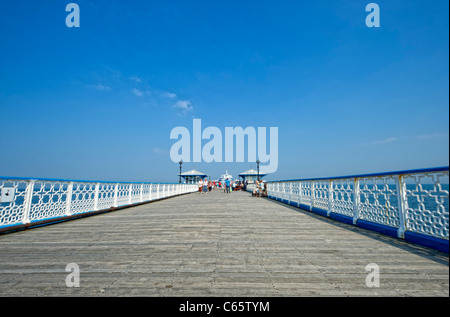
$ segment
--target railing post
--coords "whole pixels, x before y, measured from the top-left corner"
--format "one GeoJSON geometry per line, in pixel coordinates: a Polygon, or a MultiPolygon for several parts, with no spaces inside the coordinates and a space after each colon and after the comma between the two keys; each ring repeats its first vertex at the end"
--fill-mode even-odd
{"type": "Polygon", "coordinates": [[[157,185],[156,199],[158,199],[160,198],[160,194],[159,187],[160,189],[160,184],[157,184],[157,185]]]}
{"type": "Polygon", "coordinates": [[[299,181],[298,188],[299,192],[298,193],[298,207],[300,207],[302,199],[302,183],[303,182],[299,181]]]}
{"type": "Polygon", "coordinates": [[[408,207],[408,204],[406,194],[406,185],[404,181],[404,176],[399,174],[397,180],[396,178],[397,194],[398,205],[399,219],[399,228],[397,232],[398,239],[399,238],[405,239],[404,238],[404,234],[407,229],[406,220],[406,211],[408,207]]]}
{"type": "Polygon", "coordinates": [[[356,223],[359,218],[360,214],[360,187],[359,178],[355,178],[354,180],[353,189],[353,203],[354,207],[353,214],[353,224],[357,224],[356,223]]]}
{"type": "Polygon", "coordinates": [[[129,187],[128,203],[129,204],[131,204],[132,198],[132,186],[134,185],[130,184],[129,187]]]}
{"type": "Polygon", "coordinates": [[[310,200],[311,202],[310,211],[314,210],[313,209],[314,204],[315,192],[315,185],[314,181],[311,181],[311,200],[310,200]]]}
{"type": "Polygon", "coordinates": [[[22,221],[23,224],[29,224],[30,222],[30,213],[32,202],[32,200],[34,189],[35,182],[36,181],[32,180],[28,182],[26,189],[24,203],[24,211],[22,221]]]}
{"type": "Polygon", "coordinates": [[[96,183],[94,195],[95,195],[94,200],[94,211],[97,211],[98,210],[99,194],[100,183],[96,183]]]}
{"type": "Polygon", "coordinates": [[[329,180],[328,185],[328,207],[327,216],[330,216],[330,214],[333,210],[333,181],[331,180],[329,180]]]}
{"type": "Polygon", "coordinates": [[[281,182],[277,182],[277,200],[278,198],[282,199],[281,196],[280,188],[281,182]]]}
{"type": "Polygon", "coordinates": [[[65,215],[69,216],[70,214],[71,216],[70,208],[71,210],[71,205],[73,189],[73,182],[69,182],[68,189],[67,188],[66,205],[66,210],[65,215]]]}
{"type": "Polygon", "coordinates": [[[140,202],[143,202],[143,183],[141,183],[140,188],[140,202]]]}
{"type": "Polygon", "coordinates": [[[284,190],[283,201],[285,197],[288,202],[289,202],[289,198],[290,186],[289,182],[284,182],[284,190]]]}
{"type": "Polygon", "coordinates": [[[119,184],[117,183],[115,184],[114,195],[114,202],[113,207],[118,207],[118,188],[119,184]]]}
{"type": "Polygon", "coordinates": [[[149,196],[148,200],[151,201],[152,199],[152,192],[153,184],[149,184],[149,196]]]}
{"type": "Polygon", "coordinates": [[[288,200],[288,204],[290,204],[292,199],[292,190],[293,186],[292,188],[293,183],[291,182],[289,182],[289,191],[288,200]]]}

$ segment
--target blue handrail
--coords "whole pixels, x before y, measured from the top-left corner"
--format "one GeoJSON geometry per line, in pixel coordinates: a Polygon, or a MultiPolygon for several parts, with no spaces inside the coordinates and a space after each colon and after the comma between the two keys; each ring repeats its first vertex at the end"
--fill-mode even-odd
{"type": "Polygon", "coordinates": [[[174,183],[166,182],[132,182],[112,181],[108,181],[88,180],[84,180],[66,179],[48,178],[26,177],[14,177],[0,176],[0,180],[19,180],[28,181],[32,180],[39,181],[46,181],[67,182],[88,183],[96,183],[117,184],[117,183],[124,184],[178,184],[178,181],[177,183],[173,182],[174,183]]]}
{"type": "Polygon", "coordinates": [[[353,178],[372,177],[376,177],[390,175],[414,174],[417,173],[439,172],[442,171],[449,171],[449,166],[442,166],[444,167],[439,167],[419,169],[403,170],[399,171],[385,172],[378,173],[362,174],[342,176],[330,177],[311,178],[297,179],[278,180],[272,181],[267,182],[280,182],[303,181],[314,181],[334,179],[348,179],[353,178]]]}

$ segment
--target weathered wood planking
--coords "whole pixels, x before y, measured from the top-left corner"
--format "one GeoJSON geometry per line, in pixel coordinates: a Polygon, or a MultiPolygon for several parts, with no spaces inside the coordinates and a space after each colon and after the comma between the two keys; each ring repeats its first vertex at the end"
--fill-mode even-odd
{"type": "Polygon", "coordinates": [[[225,193],[217,190],[207,194],[190,194],[97,216],[0,236],[0,296],[398,296],[449,296],[449,255],[356,227],[344,224],[264,198],[255,198],[244,192],[225,193]],[[66,266],[71,262],[80,266],[80,288],[66,287],[66,266]],[[366,265],[376,263],[380,270],[380,286],[371,288],[366,285],[366,265]]]}

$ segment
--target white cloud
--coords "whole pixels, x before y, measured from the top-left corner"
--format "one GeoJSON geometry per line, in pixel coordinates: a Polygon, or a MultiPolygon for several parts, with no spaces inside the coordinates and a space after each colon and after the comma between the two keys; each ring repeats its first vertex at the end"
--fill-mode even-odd
{"type": "Polygon", "coordinates": [[[133,91],[133,94],[140,97],[145,95],[149,95],[151,93],[147,91],[143,91],[136,88],[133,88],[132,93],[133,91]]]}
{"type": "Polygon", "coordinates": [[[155,147],[155,148],[152,149],[153,153],[158,154],[165,154],[169,152],[167,150],[155,147]]]}
{"type": "Polygon", "coordinates": [[[142,79],[137,76],[134,76],[130,77],[130,79],[138,83],[141,83],[142,81],[142,79]]]}
{"type": "Polygon", "coordinates": [[[165,97],[172,99],[176,98],[178,96],[174,93],[168,92],[164,92],[161,94],[164,98],[165,97]]]}
{"type": "Polygon", "coordinates": [[[372,142],[371,144],[384,144],[393,142],[398,140],[398,139],[394,137],[390,137],[390,138],[385,139],[372,142]]]}
{"type": "Polygon", "coordinates": [[[361,143],[360,145],[365,146],[370,145],[385,144],[393,142],[400,140],[399,139],[395,137],[392,137],[384,139],[365,143],[361,143]]]}
{"type": "Polygon", "coordinates": [[[420,135],[417,137],[420,139],[438,138],[445,136],[445,134],[439,132],[435,132],[435,133],[420,135]]]}
{"type": "Polygon", "coordinates": [[[99,84],[95,85],[91,85],[91,87],[99,91],[108,91],[112,89],[108,86],[106,86],[102,84],[99,84]]]}
{"type": "Polygon", "coordinates": [[[143,92],[136,88],[132,88],[134,89],[132,90],[135,95],[138,96],[143,96],[143,92]]]}
{"type": "Polygon", "coordinates": [[[176,108],[182,110],[183,113],[186,113],[194,110],[193,109],[191,102],[186,100],[180,100],[175,103],[174,108],[176,108]]]}

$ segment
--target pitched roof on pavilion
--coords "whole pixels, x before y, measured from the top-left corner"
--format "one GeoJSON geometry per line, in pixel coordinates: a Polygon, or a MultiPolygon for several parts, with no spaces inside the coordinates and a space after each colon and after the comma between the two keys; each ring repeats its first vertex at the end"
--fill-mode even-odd
{"type": "MultiPolygon", "coordinates": [[[[258,175],[258,171],[253,169],[251,169],[249,170],[244,172],[238,175],[241,177],[248,176],[256,176],[258,175]]],[[[268,174],[259,173],[259,176],[262,177],[268,174]]]]}
{"type": "Polygon", "coordinates": [[[180,174],[182,176],[208,176],[208,175],[198,171],[194,169],[180,174]]]}

